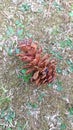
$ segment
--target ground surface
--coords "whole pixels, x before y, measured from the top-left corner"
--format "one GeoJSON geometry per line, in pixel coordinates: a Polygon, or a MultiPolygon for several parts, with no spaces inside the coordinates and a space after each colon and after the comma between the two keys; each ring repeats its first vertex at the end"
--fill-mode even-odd
{"type": "Polygon", "coordinates": [[[73,0],[0,0],[0,130],[73,130],[73,0]],[[57,60],[57,79],[52,84],[44,86],[43,85],[38,87],[36,85],[29,83],[23,82],[23,80],[19,78],[19,72],[23,66],[21,62],[19,61],[15,55],[15,52],[18,53],[18,50],[16,49],[17,45],[17,40],[19,40],[25,38],[33,38],[33,40],[37,40],[38,41],[40,46],[42,46],[44,54],[45,53],[52,53],[53,57],[57,60]]]}

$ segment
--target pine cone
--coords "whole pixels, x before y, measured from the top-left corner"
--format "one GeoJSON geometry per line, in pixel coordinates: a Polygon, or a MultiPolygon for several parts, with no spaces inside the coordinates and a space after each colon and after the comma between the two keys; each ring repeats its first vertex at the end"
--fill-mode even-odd
{"type": "Polygon", "coordinates": [[[36,85],[44,84],[46,83],[50,83],[55,79],[56,75],[56,61],[54,60],[50,60],[50,56],[49,54],[45,54],[44,57],[42,53],[42,48],[39,49],[38,47],[38,43],[36,42],[32,42],[32,40],[30,39],[26,39],[19,43],[19,46],[18,46],[21,52],[21,54],[17,54],[22,61],[26,63],[27,64],[23,67],[26,68],[27,68],[27,70],[26,74],[32,73],[32,76],[31,81],[36,83],[36,85]]]}

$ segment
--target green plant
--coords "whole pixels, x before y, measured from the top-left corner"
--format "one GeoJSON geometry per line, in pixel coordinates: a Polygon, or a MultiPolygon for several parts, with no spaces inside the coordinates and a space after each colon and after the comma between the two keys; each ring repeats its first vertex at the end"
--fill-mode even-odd
{"type": "Polygon", "coordinates": [[[28,3],[24,3],[24,5],[23,3],[20,9],[23,11],[29,11],[31,7],[28,3]]]}
{"type": "Polygon", "coordinates": [[[56,85],[57,85],[56,91],[57,90],[59,92],[61,92],[63,89],[62,82],[57,79],[56,85]]]}
{"type": "Polygon", "coordinates": [[[28,102],[27,105],[29,108],[34,108],[34,109],[38,108],[38,104],[36,103],[28,102]]]}
{"type": "Polygon", "coordinates": [[[33,74],[26,74],[27,70],[28,69],[22,69],[20,72],[20,73],[18,77],[22,79],[24,80],[22,81],[29,82],[32,75],[33,74]]]}
{"type": "Polygon", "coordinates": [[[70,115],[73,115],[73,107],[70,107],[69,110],[70,115]]]}
{"type": "Polygon", "coordinates": [[[60,130],[66,130],[66,124],[62,123],[60,127],[60,130]]]}
{"type": "Polygon", "coordinates": [[[1,86],[0,91],[0,107],[4,106],[4,104],[8,104],[11,100],[9,96],[6,96],[7,90],[3,87],[5,86],[1,86]]]}
{"type": "Polygon", "coordinates": [[[72,40],[68,38],[65,40],[60,42],[60,45],[62,48],[69,47],[71,48],[73,45],[72,40]]]}
{"type": "Polygon", "coordinates": [[[13,122],[15,118],[15,113],[12,108],[7,108],[6,110],[2,109],[0,113],[0,119],[1,123],[0,121],[0,126],[2,126],[2,128],[8,128],[6,130],[8,129],[11,130],[11,129],[13,126],[13,122]]]}
{"type": "Polygon", "coordinates": [[[68,66],[68,70],[71,74],[73,71],[73,63],[72,59],[67,59],[66,62],[67,63],[69,67],[68,66]]]}

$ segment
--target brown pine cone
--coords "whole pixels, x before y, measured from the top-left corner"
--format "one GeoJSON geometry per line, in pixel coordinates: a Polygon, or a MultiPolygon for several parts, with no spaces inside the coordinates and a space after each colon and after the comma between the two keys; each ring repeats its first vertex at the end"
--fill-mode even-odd
{"type": "Polygon", "coordinates": [[[36,42],[32,42],[32,40],[30,39],[26,39],[18,44],[20,45],[18,46],[21,52],[21,54],[17,54],[22,61],[26,63],[26,66],[23,67],[28,69],[27,70],[26,74],[32,73],[32,76],[31,81],[36,83],[38,85],[48,83],[50,83],[55,79],[56,75],[56,61],[54,60],[50,60],[50,56],[49,54],[45,54],[44,57],[42,53],[42,48],[39,49],[38,47],[38,43],[36,42]]]}

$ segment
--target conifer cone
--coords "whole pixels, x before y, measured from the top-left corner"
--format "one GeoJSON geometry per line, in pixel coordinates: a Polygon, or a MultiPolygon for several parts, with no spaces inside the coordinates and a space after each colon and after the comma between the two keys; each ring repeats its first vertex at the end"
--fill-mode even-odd
{"type": "Polygon", "coordinates": [[[38,43],[36,42],[34,42],[30,39],[26,39],[24,40],[20,42],[19,41],[19,46],[18,46],[21,52],[22,53],[16,55],[22,60],[22,61],[26,63],[27,64],[23,67],[27,69],[26,75],[27,74],[32,73],[31,81],[36,83],[36,85],[44,84],[46,83],[50,83],[55,79],[56,75],[56,61],[54,60],[50,60],[50,55],[48,54],[43,55],[42,50],[42,48],[38,48],[38,43]]]}

